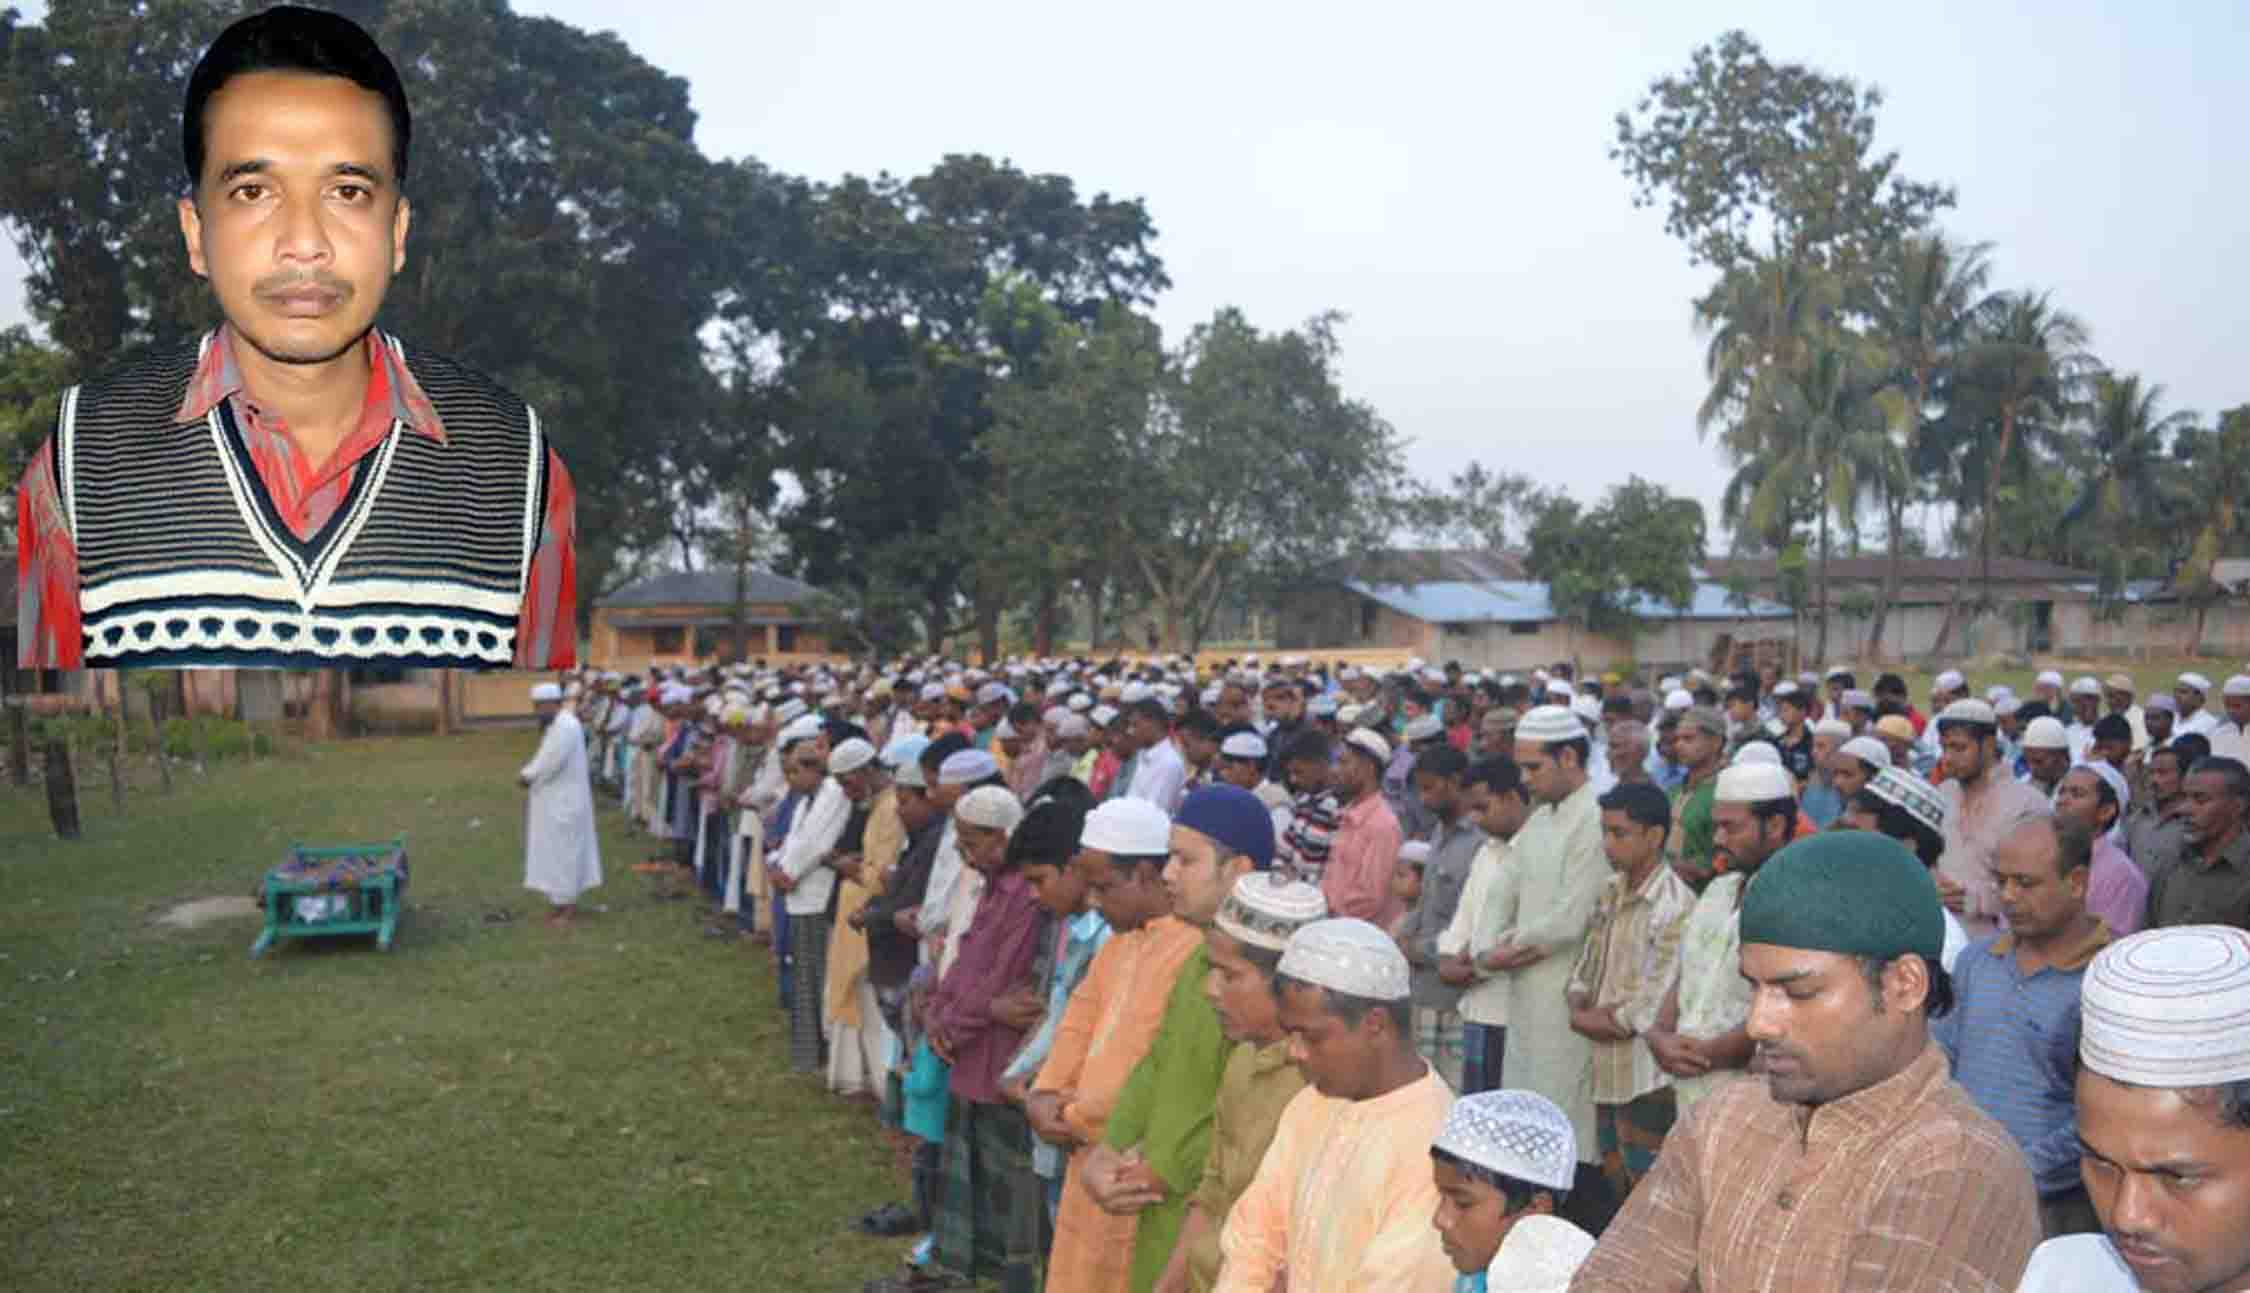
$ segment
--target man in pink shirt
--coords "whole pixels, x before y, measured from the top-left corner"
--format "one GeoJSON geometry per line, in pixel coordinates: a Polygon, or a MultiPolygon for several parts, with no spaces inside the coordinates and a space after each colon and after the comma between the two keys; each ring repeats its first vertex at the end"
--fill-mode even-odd
{"type": "Polygon", "coordinates": [[[2068,771],[2053,795],[2055,815],[2074,820],[2089,830],[2094,840],[2084,903],[2088,911],[2106,921],[2113,936],[2122,937],[2139,931],[2146,913],[2148,877],[2118,845],[2113,830],[2128,802],[2129,791],[2122,775],[2106,763],[2085,763],[2068,771]]]}
{"type": "Polygon", "coordinates": [[[1320,885],[1333,917],[1358,917],[1387,930],[1405,910],[1402,902],[1392,893],[1392,876],[1404,838],[1398,820],[1381,793],[1382,777],[1392,757],[1388,742],[1374,731],[1360,727],[1345,736],[1334,777],[1334,789],[1344,804],[1320,885]]]}

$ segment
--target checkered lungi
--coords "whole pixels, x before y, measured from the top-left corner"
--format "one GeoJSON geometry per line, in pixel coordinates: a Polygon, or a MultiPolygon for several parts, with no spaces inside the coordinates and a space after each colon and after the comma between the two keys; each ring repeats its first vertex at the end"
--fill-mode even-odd
{"type": "Polygon", "coordinates": [[[1459,1012],[1416,1006],[1411,1011],[1416,1049],[1438,1072],[1456,1093],[1463,1089],[1465,1049],[1464,1021],[1459,1012]]]}
{"type": "Polygon", "coordinates": [[[789,1052],[792,1069],[800,1073],[823,1073],[824,1059],[825,970],[831,929],[830,917],[825,913],[788,916],[790,968],[789,1052]]]}
{"type": "Polygon", "coordinates": [[[1031,1130],[1023,1111],[1006,1102],[987,1104],[952,1098],[940,1165],[941,1185],[934,1223],[936,1264],[971,1279],[997,1279],[1004,1293],[1035,1293],[1044,1281],[1042,1268],[1049,1241],[1044,1190],[1030,1163],[1031,1130]]]}
{"type": "Polygon", "coordinates": [[[1626,1104],[1596,1104],[1597,1132],[1602,1171],[1621,1201],[1636,1183],[1651,1171],[1678,1113],[1676,1093],[1669,1085],[1643,1095],[1626,1104]]]}

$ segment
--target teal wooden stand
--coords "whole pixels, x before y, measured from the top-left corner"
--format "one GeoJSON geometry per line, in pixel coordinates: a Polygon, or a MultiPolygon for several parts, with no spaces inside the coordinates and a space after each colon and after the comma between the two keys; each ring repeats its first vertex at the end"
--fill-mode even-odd
{"type": "Polygon", "coordinates": [[[389,951],[395,938],[407,876],[406,835],[402,833],[389,842],[322,847],[291,844],[287,860],[267,873],[262,888],[265,926],[249,951],[256,958],[282,939],[373,933],[379,950],[389,951]]]}

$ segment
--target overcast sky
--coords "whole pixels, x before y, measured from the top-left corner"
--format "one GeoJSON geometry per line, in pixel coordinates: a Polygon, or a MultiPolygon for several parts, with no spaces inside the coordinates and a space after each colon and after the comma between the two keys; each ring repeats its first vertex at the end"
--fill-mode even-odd
{"type": "MultiPolygon", "coordinates": [[[[1774,59],[1801,61],[1884,88],[1880,136],[1910,175],[1959,186],[1951,232],[1994,242],[1999,285],[2043,287],[2088,321],[2103,359],[2166,385],[2172,405],[2210,412],[2250,400],[2243,341],[2250,263],[2237,246],[2248,199],[2250,22],[2239,4],[1817,2],[1777,4],[1392,5],[1158,0],[1095,11],[1044,3],[921,4],[896,0],[777,4],[518,0],[517,8],[619,33],[644,59],[690,81],[702,149],[825,180],[847,172],[918,173],[949,152],[982,152],[1149,205],[1174,288],[1156,308],[1169,337],[1231,303],[1272,329],[1330,307],[1345,311],[1343,378],[1410,439],[1410,466],[1432,482],[1476,459],[1593,497],[1634,472],[1697,495],[1715,512],[1728,468],[1693,432],[1702,350],[1686,304],[1705,281],[1606,157],[1613,114],[1728,26],[1748,30],[1774,59]]],[[[0,249],[0,323],[23,317],[20,263],[0,249]]]]}

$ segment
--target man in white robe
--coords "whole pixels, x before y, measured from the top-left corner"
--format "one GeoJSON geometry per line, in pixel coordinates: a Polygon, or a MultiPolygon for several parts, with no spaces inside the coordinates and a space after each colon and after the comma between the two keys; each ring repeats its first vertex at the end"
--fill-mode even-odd
{"type": "Polygon", "coordinates": [[[532,760],[521,769],[518,780],[528,791],[525,867],[525,886],[546,895],[553,907],[547,921],[551,926],[566,927],[571,923],[580,894],[602,883],[596,826],[583,729],[578,719],[564,708],[561,687],[548,682],[533,688],[532,699],[543,728],[540,745],[532,760]]]}

